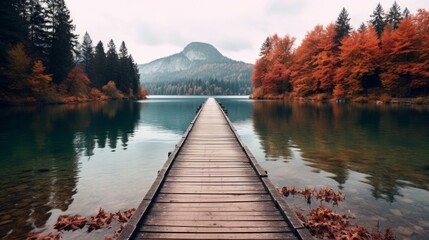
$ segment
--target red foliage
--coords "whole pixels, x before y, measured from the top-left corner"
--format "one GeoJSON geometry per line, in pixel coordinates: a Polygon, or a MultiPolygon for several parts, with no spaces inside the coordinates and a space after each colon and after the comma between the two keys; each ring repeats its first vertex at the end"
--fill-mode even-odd
{"type": "Polygon", "coordinates": [[[307,187],[302,190],[297,189],[292,186],[286,186],[281,189],[281,191],[285,197],[286,196],[298,194],[304,196],[309,204],[311,197],[320,200],[320,206],[311,210],[306,216],[302,213],[296,212],[297,216],[310,231],[314,235],[326,239],[350,239],[357,240],[362,239],[385,240],[394,240],[395,238],[391,230],[386,228],[384,235],[379,232],[374,233],[370,232],[363,227],[358,225],[351,224],[348,218],[353,218],[345,215],[336,213],[332,210],[322,206],[322,202],[332,202],[334,206],[345,200],[345,195],[340,192],[336,192],[331,188],[322,188],[318,190],[307,187]]]}
{"type": "Polygon", "coordinates": [[[57,222],[54,226],[55,229],[59,230],[63,230],[70,231],[70,230],[74,231],[82,228],[86,225],[87,221],[85,217],[79,215],[69,216],[65,215],[61,215],[57,220],[57,222]]]}
{"type": "Polygon", "coordinates": [[[276,35],[269,37],[265,43],[261,52],[261,57],[255,64],[252,80],[254,94],[257,98],[289,92],[298,97],[305,97],[318,94],[333,95],[337,98],[354,98],[360,95],[373,94],[381,95],[387,93],[396,97],[404,97],[427,96],[429,92],[429,12],[421,8],[416,14],[402,19],[396,30],[387,25],[380,40],[373,26],[364,26],[353,32],[347,37],[343,38],[339,46],[334,40],[336,33],[334,24],[330,24],[325,28],[317,26],[304,37],[301,45],[294,51],[291,47],[295,39],[288,36],[281,38],[276,35]]]}
{"type": "Polygon", "coordinates": [[[338,203],[345,200],[345,195],[341,192],[340,191],[336,192],[331,188],[328,187],[317,190],[314,188],[309,188],[307,187],[302,190],[296,189],[295,187],[291,186],[286,186],[281,189],[282,194],[287,197],[290,194],[294,195],[297,194],[304,196],[308,204],[309,203],[310,205],[312,197],[313,198],[315,198],[320,201],[321,205],[324,202],[328,203],[332,202],[334,206],[339,204],[338,203]]]}
{"type": "Polygon", "coordinates": [[[53,226],[58,231],[50,233],[46,235],[40,235],[40,233],[34,232],[30,232],[27,237],[27,240],[59,240],[61,237],[62,231],[74,231],[80,229],[82,229],[86,226],[88,226],[87,232],[103,228],[110,228],[110,225],[114,219],[119,222],[121,226],[115,231],[114,236],[105,237],[108,239],[113,239],[117,237],[123,229],[131,217],[134,213],[136,209],[134,208],[121,212],[109,213],[100,208],[98,214],[90,217],[90,221],[85,217],[78,215],[69,216],[67,215],[63,215],[58,218],[57,223],[53,226]]]}
{"type": "Polygon", "coordinates": [[[46,235],[41,235],[40,233],[36,232],[30,232],[27,237],[27,240],[60,240],[61,238],[61,232],[53,232],[46,235]]]}

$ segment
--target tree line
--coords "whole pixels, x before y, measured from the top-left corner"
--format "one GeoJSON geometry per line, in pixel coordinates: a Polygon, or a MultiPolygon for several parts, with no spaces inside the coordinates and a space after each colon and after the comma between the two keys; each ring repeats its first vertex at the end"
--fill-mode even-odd
{"type": "Polygon", "coordinates": [[[383,8],[379,3],[375,8],[368,23],[363,23],[357,30],[352,30],[349,21],[348,12],[343,8],[335,23],[324,27],[319,25],[307,34],[298,48],[294,48],[294,38],[287,35],[283,38],[276,35],[268,37],[261,47],[260,56],[255,65],[252,77],[253,93],[253,98],[288,97],[292,98],[307,97],[318,99],[334,98],[366,101],[370,99],[383,99],[387,100],[392,97],[423,97],[428,95],[429,85],[429,12],[424,9],[420,9],[412,15],[406,7],[403,12],[398,4],[395,2],[386,14],[383,8]]]}
{"type": "Polygon", "coordinates": [[[219,80],[215,78],[211,78],[207,80],[199,79],[186,79],[174,81],[162,82],[156,82],[144,83],[145,88],[153,95],[249,95],[251,92],[251,85],[249,81],[237,81],[219,80]]]}
{"type": "Polygon", "coordinates": [[[2,36],[0,40],[0,103],[6,104],[27,103],[42,103],[84,101],[115,98],[129,98],[144,97],[146,91],[140,87],[138,67],[129,53],[123,41],[118,52],[112,39],[109,43],[107,52],[105,52],[101,40],[94,49],[90,35],[86,33],[81,44],[77,41],[77,35],[72,32],[76,29],[64,0],[2,0],[0,4],[0,32],[2,36]]]}

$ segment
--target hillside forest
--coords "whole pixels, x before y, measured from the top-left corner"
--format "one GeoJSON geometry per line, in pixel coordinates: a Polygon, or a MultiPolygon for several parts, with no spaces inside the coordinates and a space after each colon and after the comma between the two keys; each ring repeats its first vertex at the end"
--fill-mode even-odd
{"type": "Polygon", "coordinates": [[[77,40],[77,36],[73,32],[75,28],[64,0],[1,0],[0,5],[0,32],[2,36],[0,40],[0,104],[48,103],[57,103],[144,97],[147,93],[140,85],[138,68],[123,41],[118,52],[112,39],[108,44],[106,52],[101,41],[94,47],[90,35],[86,33],[81,44],[77,40]]]}
{"type": "Polygon", "coordinates": [[[172,81],[156,82],[145,83],[144,86],[150,94],[157,95],[247,95],[251,94],[251,85],[249,80],[245,81],[241,80],[219,80],[216,78],[211,78],[206,80],[202,79],[180,79],[176,81],[172,81]]]}
{"type": "Polygon", "coordinates": [[[253,93],[253,98],[308,98],[316,100],[331,99],[345,99],[364,102],[370,100],[389,101],[392,97],[399,98],[419,98],[423,100],[428,100],[429,88],[429,12],[424,9],[420,9],[412,15],[406,7],[403,12],[396,1],[386,13],[379,3],[370,16],[370,20],[356,29],[352,29],[347,10],[343,8],[335,23],[324,26],[319,25],[309,32],[297,48],[293,47],[295,39],[287,35],[283,37],[276,35],[269,36],[261,47],[260,56],[256,63],[252,77],[253,93]]]}

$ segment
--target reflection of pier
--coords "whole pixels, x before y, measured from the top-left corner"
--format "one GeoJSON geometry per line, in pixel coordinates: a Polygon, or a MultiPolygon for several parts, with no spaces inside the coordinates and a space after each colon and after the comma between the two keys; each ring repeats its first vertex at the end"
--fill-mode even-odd
{"type": "Polygon", "coordinates": [[[120,235],[119,239],[139,238],[146,239],[150,238],[177,239],[306,239],[310,237],[307,231],[289,208],[283,198],[276,190],[266,175],[247,148],[243,145],[231,124],[214,99],[210,98],[205,103],[160,172],[157,178],[132,218],[120,235]]]}

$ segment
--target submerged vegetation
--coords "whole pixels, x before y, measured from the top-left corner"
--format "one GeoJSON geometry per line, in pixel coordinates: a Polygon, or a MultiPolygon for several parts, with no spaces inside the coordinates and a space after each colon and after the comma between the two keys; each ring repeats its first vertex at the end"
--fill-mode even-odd
{"type": "Polygon", "coordinates": [[[298,217],[314,236],[325,239],[362,239],[385,240],[392,240],[396,239],[393,233],[390,229],[386,229],[383,234],[377,227],[377,232],[370,232],[362,226],[352,224],[349,220],[353,217],[337,213],[323,205],[323,203],[332,203],[333,207],[345,200],[345,196],[341,191],[337,192],[330,188],[329,187],[317,189],[307,187],[301,190],[291,186],[286,186],[279,190],[285,197],[299,195],[304,197],[308,204],[311,204],[311,200],[314,199],[320,201],[319,206],[310,210],[308,213],[296,212],[298,217]]]}
{"type": "Polygon", "coordinates": [[[391,98],[409,98],[420,97],[419,102],[428,104],[429,84],[429,56],[428,52],[429,42],[429,12],[423,9],[419,9],[416,14],[411,14],[406,8],[401,14],[401,9],[395,2],[386,15],[380,3],[371,15],[372,19],[367,24],[363,23],[358,29],[352,30],[347,11],[343,9],[336,22],[325,27],[318,25],[308,33],[298,48],[293,48],[295,39],[289,36],[281,37],[275,35],[268,37],[261,47],[260,58],[256,63],[252,77],[252,82],[254,89],[253,98],[310,98],[314,100],[337,99],[346,99],[364,102],[370,100],[390,101],[391,98]]]}
{"type": "Polygon", "coordinates": [[[107,53],[105,52],[101,40],[94,49],[90,35],[86,33],[81,44],[77,43],[77,37],[73,32],[75,28],[64,0],[52,1],[44,1],[28,0],[24,1],[4,0],[0,4],[0,15],[1,20],[0,31],[2,35],[0,42],[0,104],[47,103],[57,103],[130,98],[142,98],[146,97],[146,91],[140,87],[138,68],[123,41],[118,54],[113,40],[109,41],[107,53]]]}
{"type": "Polygon", "coordinates": [[[62,238],[63,231],[75,231],[87,227],[87,232],[91,232],[103,228],[107,229],[111,228],[111,224],[115,221],[120,223],[120,227],[116,229],[114,235],[105,237],[106,240],[115,239],[120,233],[135,211],[137,209],[133,208],[125,211],[111,212],[107,212],[100,208],[98,214],[89,217],[89,218],[79,215],[62,215],[57,219],[57,223],[53,226],[57,231],[52,232],[47,234],[41,234],[37,232],[30,232],[27,237],[27,240],[58,240],[62,238]]]}

